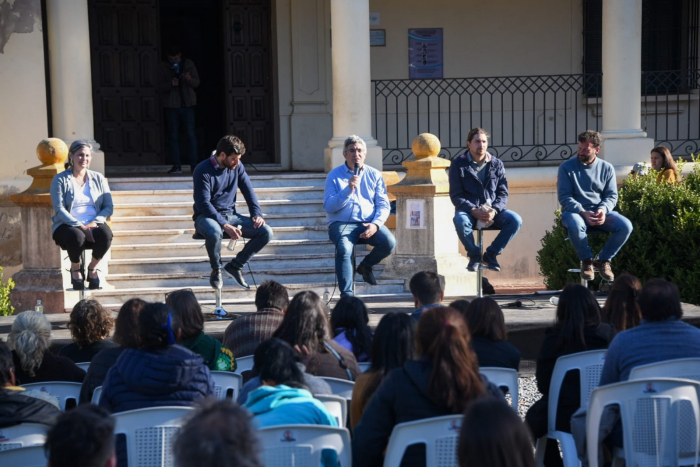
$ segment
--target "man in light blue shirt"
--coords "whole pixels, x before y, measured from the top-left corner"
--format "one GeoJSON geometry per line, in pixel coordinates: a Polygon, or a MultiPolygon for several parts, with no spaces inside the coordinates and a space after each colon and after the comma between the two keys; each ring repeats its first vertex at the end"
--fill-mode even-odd
{"type": "Polygon", "coordinates": [[[366,156],[366,144],[360,137],[353,135],[345,139],[343,154],[345,158],[345,163],[329,172],[325,183],[324,204],[329,226],[329,237],[336,247],[335,266],[338,283],[342,296],[353,296],[353,266],[351,262],[352,249],[356,243],[368,244],[374,247],[357,267],[357,272],[362,275],[364,281],[372,285],[378,284],[371,268],[393,252],[396,244],[395,238],[384,224],[390,214],[390,206],[384,181],[381,172],[364,164],[366,156]]]}

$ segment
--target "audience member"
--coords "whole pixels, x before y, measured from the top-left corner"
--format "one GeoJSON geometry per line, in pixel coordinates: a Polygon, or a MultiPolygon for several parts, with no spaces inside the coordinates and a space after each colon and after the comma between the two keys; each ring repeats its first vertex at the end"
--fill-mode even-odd
{"type": "Polygon", "coordinates": [[[202,357],[183,347],[175,345],[181,333],[180,324],[172,308],[162,303],[148,303],[138,315],[138,328],[141,347],[136,349],[128,348],[123,351],[117,362],[108,372],[104,383],[99,405],[108,408],[113,412],[118,412],[156,406],[189,406],[206,397],[214,394],[214,383],[202,357]]]}
{"type": "Polygon", "coordinates": [[[117,346],[114,342],[107,338],[113,326],[113,322],[109,311],[105,310],[100,303],[92,299],[82,299],[73,307],[68,325],[72,338],[74,342],[63,347],[59,352],[59,356],[66,357],[77,363],[86,362],[91,362],[94,356],[102,350],[117,346]]]}
{"type": "MultiPolygon", "coordinates": [[[[290,345],[280,339],[272,338],[265,341],[258,346],[255,352],[253,362],[254,360],[253,374],[256,375],[245,384],[241,390],[237,399],[237,402],[242,405],[246,403],[249,393],[261,386],[263,384],[259,375],[263,366],[271,364],[270,358],[275,355],[275,350],[281,345],[288,346],[290,345]]],[[[314,376],[305,372],[306,368],[304,364],[300,362],[297,355],[295,361],[296,365],[303,374],[304,383],[314,395],[325,395],[332,394],[332,390],[326,381],[319,377],[314,376]]]]}
{"type": "Polygon", "coordinates": [[[233,353],[216,339],[204,333],[204,318],[200,305],[191,289],[180,289],[166,295],[166,304],[173,309],[174,315],[180,324],[181,334],[177,342],[182,346],[201,356],[210,370],[221,371],[233,371],[237,368],[233,353]]]}
{"type": "Polygon", "coordinates": [[[507,341],[507,332],[503,312],[497,303],[491,297],[481,297],[472,301],[464,317],[467,323],[471,336],[472,347],[477,356],[480,367],[500,367],[518,370],[520,361],[520,353],[517,348],[507,341]]]}
{"type": "Polygon", "coordinates": [[[473,402],[468,406],[460,431],[458,450],[459,467],[536,467],[533,455],[531,435],[519,416],[512,408],[495,399],[486,399],[473,402]]]}
{"type": "Polygon", "coordinates": [[[83,405],[61,415],[56,424],[48,433],[44,448],[47,454],[49,467],[55,467],[113,467],[117,466],[115,450],[115,421],[105,409],[92,405],[83,405]]]}
{"type": "MultiPolygon", "coordinates": [[[[578,284],[569,284],[564,289],[559,299],[554,326],[545,330],[545,336],[537,362],[536,377],[538,389],[543,396],[527,411],[526,420],[536,440],[547,434],[548,397],[551,379],[557,359],[562,356],[580,352],[607,348],[614,337],[615,331],[613,327],[605,323],[601,323],[600,308],[594,296],[585,286],[578,284]]],[[[580,376],[578,371],[571,371],[564,377],[559,398],[556,421],[556,430],[571,433],[570,422],[571,416],[580,406],[580,376]]],[[[563,465],[556,442],[547,442],[545,461],[546,466],[563,465]]]]}
{"type": "Polygon", "coordinates": [[[641,289],[641,285],[638,278],[626,273],[619,276],[614,282],[602,311],[602,321],[613,325],[616,331],[620,332],[639,325],[641,318],[641,313],[637,298],[641,289]]]}
{"type": "Polygon", "coordinates": [[[289,295],[287,290],[283,285],[271,280],[263,281],[258,287],[255,296],[256,313],[245,315],[234,320],[225,331],[223,341],[224,345],[232,351],[236,358],[253,355],[258,345],[271,337],[283,320],[285,311],[289,305],[289,295]]]}
{"type": "Polygon", "coordinates": [[[11,351],[4,342],[0,341],[0,428],[8,427],[22,423],[38,423],[51,425],[61,413],[60,409],[43,398],[36,397],[40,391],[27,391],[17,385],[14,373],[14,369],[11,351]]]}
{"type": "Polygon", "coordinates": [[[76,366],[74,362],[65,357],[57,356],[50,352],[51,334],[51,324],[43,313],[32,311],[25,311],[16,316],[8,337],[8,345],[12,350],[15,376],[20,384],[27,384],[39,382],[56,381],[82,382],[85,377],[85,371],[76,366]]]}
{"type": "Polygon", "coordinates": [[[331,313],[330,322],[334,337],[334,341],[354,354],[358,362],[365,362],[369,361],[369,353],[371,349],[372,341],[372,333],[368,324],[369,322],[368,311],[363,301],[356,297],[347,295],[340,298],[331,313]]]}
{"type": "Polygon", "coordinates": [[[667,182],[672,184],[680,181],[681,179],[680,171],[674,161],[669,149],[663,146],[659,146],[652,149],[651,154],[651,165],[654,170],[658,172],[657,183],[667,182]]]}
{"type": "Polygon", "coordinates": [[[369,370],[358,376],[353,390],[350,410],[351,422],[353,429],[358,423],[369,401],[385,378],[396,368],[400,368],[409,360],[413,360],[415,356],[415,333],[416,321],[409,315],[402,313],[388,313],[382,317],[376,329],[371,350],[371,365],[369,370]]]}
{"type": "Polygon", "coordinates": [[[330,338],[329,324],[326,315],[325,307],[319,296],[312,291],[304,291],[296,294],[292,300],[281,324],[272,336],[285,341],[299,352],[304,354],[308,353],[306,368],[309,373],[316,376],[324,376],[350,380],[354,380],[361,372],[353,354],[332,340],[330,338]]]}
{"type": "Polygon", "coordinates": [[[443,285],[444,279],[434,272],[428,271],[421,271],[414,275],[409,282],[409,288],[412,293],[416,310],[411,315],[418,321],[423,311],[433,307],[439,307],[444,297],[444,287],[443,285]]]}
{"type": "Polygon", "coordinates": [[[465,319],[466,319],[466,314],[468,309],[471,302],[468,300],[463,299],[459,299],[459,300],[454,301],[448,306],[460,312],[465,319]]]}
{"type": "Polygon", "coordinates": [[[115,365],[119,357],[126,348],[137,349],[140,345],[138,334],[138,315],[146,304],[142,299],[134,298],[124,303],[119,311],[116,319],[113,340],[118,346],[105,349],[93,357],[82,385],[79,399],[81,404],[91,402],[95,388],[102,385],[110,368],[115,365]]]}
{"type": "Polygon", "coordinates": [[[600,381],[600,386],[627,380],[631,369],[640,365],[681,358],[700,358],[700,329],[680,320],[683,314],[678,289],[673,283],[660,279],[652,279],[645,284],[638,298],[641,311],[642,321],[638,326],[621,332],[612,342],[607,353],[600,381]]]}
{"type": "MultiPolygon", "coordinates": [[[[421,315],[416,332],[416,342],[419,359],[406,361],[402,367],[391,372],[383,382],[369,402],[354,432],[353,449],[353,465],[365,467],[381,466],[388,439],[396,424],[439,416],[462,413],[469,402],[486,394],[503,399],[503,395],[499,389],[479,374],[477,359],[470,346],[470,336],[465,321],[457,311],[446,307],[426,309],[421,315]]],[[[425,465],[424,445],[413,445],[408,448],[401,466],[425,465]]]]}
{"type": "Polygon", "coordinates": [[[211,400],[204,403],[180,430],[173,447],[176,465],[183,467],[215,466],[220,467],[264,467],[259,455],[259,444],[248,412],[242,408],[228,401],[215,401],[211,400]]]}

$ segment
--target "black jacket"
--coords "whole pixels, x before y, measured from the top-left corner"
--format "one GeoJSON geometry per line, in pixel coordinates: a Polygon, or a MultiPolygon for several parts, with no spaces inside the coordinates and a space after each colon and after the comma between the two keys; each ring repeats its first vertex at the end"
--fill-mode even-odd
{"type": "Polygon", "coordinates": [[[486,203],[487,198],[491,201],[491,206],[499,213],[506,209],[508,198],[508,187],[503,163],[500,159],[487,155],[490,161],[484,170],[488,170],[485,185],[480,181],[476,173],[470,165],[471,156],[468,152],[457,157],[453,160],[449,169],[449,183],[450,197],[456,211],[463,211],[468,213],[473,209],[486,203]]]}
{"type": "Polygon", "coordinates": [[[22,423],[36,423],[50,425],[54,423],[57,417],[61,415],[61,410],[47,402],[36,398],[23,395],[21,391],[17,391],[9,389],[0,389],[0,428],[12,426],[22,423]]]}
{"type": "MultiPolygon", "coordinates": [[[[406,361],[403,367],[392,371],[382,383],[370,400],[354,432],[353,447],[353,465],[359,467],[382,466],[385,449],[394,426],[400,423],[453,414],[450,409],[436,405],[429,396],[428,384],[433,366],[428,360],[406,361]]],[[[413,466],[425,466],[424,445],[409,446],[404,456],[402,467],[413,466]]],[[[494,385],[482,377],[488,395],[503,399],[503,393],[494,385]]]]}
{"type": "Polygon", "coordinates": [[[110,368],[115,365],[119,357],[124,350],[124,347],[112,347],[101,351],[94,356],[89,367],[84,381],[81,388],[79,404],[90,403],[95,389],[102,385],[110,368]]]}
{"type": "Polygon", "coordinates": [[[519,366],[521,355],[518,349],[508,342],[504,340],[500,341],[494,341],[482,336],[476,336],[472,338],[472,347],[477,356],[480,367],[492,367],[509,368],[519,370],[519,366]]]}
{"type": "Polygon", "coordinates": [[[76,366],[74,362],[65,357],[56,356],[48,350],[44,354],[40,366],[34,370],[35,375],[31,376],[22,369],[20,360],[14,349],[12,353],[16,379],[18,385],[22,385],[41,382],[62,381],[82,383],[85,377],[86,372],[80,368],[76,366]]]}
{"type": "Polygon", "coordinates": [[[74,342],[61,348],[58,355],[64,357],[66,357],[76,363],[92,362],[93,357],[103,350],[110,348],[117,347],[116,343],[109,339],[102,339],[92,344],[81,348],[74,342]]]}

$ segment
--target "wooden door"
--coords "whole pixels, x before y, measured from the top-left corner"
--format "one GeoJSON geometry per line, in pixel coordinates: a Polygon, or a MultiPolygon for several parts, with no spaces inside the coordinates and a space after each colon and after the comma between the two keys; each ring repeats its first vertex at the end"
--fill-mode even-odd
{"type": "Polygon", "coordinates": [[[89,0],[89,10],[95,138],[105,153],[106,166],[141,165],[156,165],[164,163],[163,157],[162,112],[160,108],[156,85],[156,69],[159,63],[158,44],[158,0],[89,0]]]}
{"type": "Polygon", "coordinates": [[[243,163],[267,163],[274,162],[273,98],[271,74],[271,55],[270,0],[223,0],[224,15],[224,56],[226,83],[225,87],[226,115],[226,132],[240,137],[247,148],[243,163]]]}

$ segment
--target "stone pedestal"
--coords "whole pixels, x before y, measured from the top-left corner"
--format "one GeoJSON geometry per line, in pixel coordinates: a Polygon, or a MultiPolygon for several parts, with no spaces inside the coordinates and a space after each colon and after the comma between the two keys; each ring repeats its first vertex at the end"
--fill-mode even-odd
{"type": "Polygon", "coordinates": [[[385,268],[381,278],[393,277],[406,279],[406,289],[410,279],[415,273],[425,270],[435,272],[445,278],[445,296],[475,295],[477,274],[466,271],[468,260],[459,253],[459,242],[453,223],[454,209],[449,196],[449,183],[446,171],[451,161],[437,157],[441,148],[438,138],[431,134],[418,135],[413,142],[412,149],[418,160],[404,162],[403,166],[407,168],[407,174],[401,182],[386,189],[396,197],[397,205],[396,227],[395,234],[397,246],[385,268]],[[416,204],[424,206],[421,214],[422,220],[417,218],[413,208],[416,204]]]}

